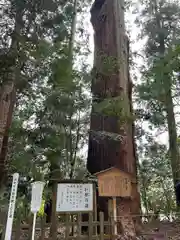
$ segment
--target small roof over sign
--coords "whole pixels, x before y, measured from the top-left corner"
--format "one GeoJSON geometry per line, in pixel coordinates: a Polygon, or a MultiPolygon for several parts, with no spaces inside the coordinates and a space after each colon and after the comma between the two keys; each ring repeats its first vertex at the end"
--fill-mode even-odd
{"type": "Polygon", "coordinates": [[[131,174],[127,172],[122,170],[115,166],[111,167],[101,171],[94,174],[96,176],[98,176],[107,172],[109,172],[115,170],[123,173],[129,175],[127,176],[132,177],[132,175],[131,174]]]}

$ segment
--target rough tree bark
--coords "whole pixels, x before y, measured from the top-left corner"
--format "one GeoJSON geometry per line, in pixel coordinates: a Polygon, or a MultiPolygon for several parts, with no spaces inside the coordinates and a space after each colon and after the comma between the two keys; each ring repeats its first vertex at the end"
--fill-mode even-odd
{"type": "Polygon", "coordinates": [[[8,130],[11,124],[13,108],[15,100],[15,93],[14,84],[11,82],[7,82],[3,84],[0,89],[0,185],[1,183],[1,186],[5,179],[7,168],[6,158],[7,154],[8,146],[8,130]]]}
{"type": "Polygon", "coordinates": [[[22,17],[22,13],[20,11],[19,13],[15,15],[15,25],[14,30],[12,35],[11,44],[8,54],[4,57],[8,58],[9,62],[11,63],[9,68],[8,66],[7,71],[5,75],[0,87],[0,185],[1,187],[4,183],[7,175],[7,162],[8,142],[9,129],[11,125],[13,113],[13,111],[16,99],[16,81],[20,74],[21,65],[21,61],[17,61],[18,57],[18,38],[20,31],[21,25],[20,27],[19,23],[22,17]]]}
{"type": "MultiPolygon", "coordinates": [[[[125,33],[124,18],[124,5],[123,1],[111,0],[96,0],[93,5],[91,11],[91,19],[94,30],[95,53],[94,58],[94,72],[92,84],[93,103],[99,103],[110,97],[115,99],[117,97],[122,95],[126,96],[128,100],[128,104],[127,106],[129,114],[132,114],[131,90],[132,86],[129,75],[129,52],[128,39],[125,33]],[[112,66],[111,71],[106,72],[102,72],[104,61],[109,63],[112,66]]],[[[120,126],[118,117],[113,116],[103,115],[102,112],[96,112],[92,106],[91,123],[89,141],[89,146],[87,166],[89,170],[92,174],[113,166],[116,166],[125,171],[131,173],[135,181],[132,184],[133,188],[132,193],[132,201],[117,198],[117,212],[118,216],[133,213],[139,214],[140,210],[140,199],[137,187],[137,175],[135,147],[134,138],[133,123],[126,123],[122,126],[120,126]],[[116,139],[96,138],[93,136],[92,132],[97,132],[100,131],[108,132],[123,135],[123,142],[116,139]]],[[[103,198],[98,198],[100,207],[107,215],[107,199],[103,198]]]]}

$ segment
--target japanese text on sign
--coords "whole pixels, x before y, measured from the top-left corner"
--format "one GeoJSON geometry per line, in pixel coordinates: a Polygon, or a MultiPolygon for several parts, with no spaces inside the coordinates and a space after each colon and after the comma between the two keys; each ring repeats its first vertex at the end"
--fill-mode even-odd
{"type": "Polygon", "coordinates": [[[13,218],[14,211],[16,199],[17,189],[19,175],[18,174],[14,174],[13,179],[11,191],[11,194],[9,206],[9,211],[8,216],[9,218],[13,218]]]}
{"type": "Polygon", "coordinates": [[[15,207],[17,192],[19,178],[19,174],[18,173],[14,173],[13,176],[12,186],[11,189],[11,193],[9,205],[7,221],[6,227],[5,238],[7,240],[11,240],[12,230],[13,221],[14,215],[15,207]]]}
{"type": "Polygon", "coordinates": [[[69,212],[88,211],[92,211],[93,209],[93,185],[91,184],[58,184],[57,195],[57,200],[56,211],[59,212],[69,212]]]}

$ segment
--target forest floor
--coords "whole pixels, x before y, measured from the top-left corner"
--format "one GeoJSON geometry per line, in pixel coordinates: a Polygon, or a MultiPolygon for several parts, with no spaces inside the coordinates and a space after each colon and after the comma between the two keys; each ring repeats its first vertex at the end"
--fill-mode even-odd
{"type": "Polygon", "coordinates": [[[141,233],[145,238],[146,239],[162,240],[165,239],[180,240],[180,220],[177,220],[172,222],[166,221],[154,221],[150,223],[144,224],[142,225],[142,229],[141,233]],[[165,236],[165,238],[164,238],[160,236],[158,238],[158,234],[161,235],[161,234],[165,236]],[[157,237],[155,236],[156,234],[157,236],[157,237]]]}

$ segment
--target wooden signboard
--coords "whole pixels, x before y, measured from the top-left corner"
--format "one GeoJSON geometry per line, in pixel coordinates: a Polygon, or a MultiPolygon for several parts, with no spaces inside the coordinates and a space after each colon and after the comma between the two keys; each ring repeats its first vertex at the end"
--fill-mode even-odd
{"type": "Polygon", "coordinates": [[[95,174],[97,176],[98,180],[99,196],[110,197],[131,197],[131,176],[128,174],[114,167],[111,168],[95,174]]]}
{"type": "Polygon", "coordinates": [[[57,192],[56,211],[65,213],[66,212],[88,212],[93,211],[93,184],[89,183],[86,184],[82,183],[59,183],[58,185],[57,192]]]}

